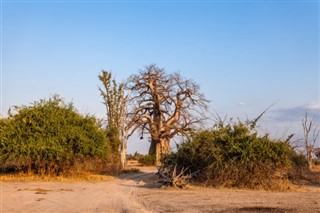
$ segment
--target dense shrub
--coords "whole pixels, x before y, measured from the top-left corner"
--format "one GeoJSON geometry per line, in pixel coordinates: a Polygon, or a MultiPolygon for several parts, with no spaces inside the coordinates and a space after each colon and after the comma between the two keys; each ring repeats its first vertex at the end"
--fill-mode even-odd
{"type": "Polygon", "coordinates": [[[3,170],[16,170],[31,171],[43,174],[46,173],[58,173],[63,172],[80,164],[88,159],[105,160],[110,153],[110,145],[105,133],[101,128],[94,117],[87,115],[83,116],[78,113],[72,104],[65,104],[62,99],[57,96],[54,96],[48,100],[42,100],[35,102],[30,106],[15,107],[15,114],[10,113],[8,118],[0,120],[0,168],[3,170]]]}
{"type": "Polygon", "coordinates": [[[111,151],[114,153],[119,153],[119,147],[121,142],[120,141],[119,136],[119,132],[117,128],[113,126],[111,126],[106,129],[106,135],[109,140],[111,148],[111,151]]]}
{"type": "Polygon", "coordinates": [[[297,169],[307,166],[308,164],[306,156],[302,153],[298,153],[293,150],[292,150],[290,154],[290,159],[292,163],[293,168],[297,169]]]}
{"type": "Polygon", "coordinates": [[[138,161],[140,163],[144,166],[150,166],[155,165],[156,160],[156,156],[154,155],[145,155],[141,157],[138,161]]]}
{"type": "Polygon", "coordinates": [[[179,170],[187,167],[190,173],[197,173],[197,181],[203,182],[214,185],[221,185],[235,187],[246,187],[253,188],[263,186],[268,187],[271,183],[273,177],[281,175],[284,170],[290,166],[290,154],[292,150],[287,141],[276,141],[269,138],[268,135],[260,136],[254,129],[253,123],[244,123],[240,122],[225,124],[221,121],[211,130],[200,131],[192,134],[190,139],[178,146],[177,152],[172,154],[164,159],[164,165],[169,167],[176,163],[179,170]]]}

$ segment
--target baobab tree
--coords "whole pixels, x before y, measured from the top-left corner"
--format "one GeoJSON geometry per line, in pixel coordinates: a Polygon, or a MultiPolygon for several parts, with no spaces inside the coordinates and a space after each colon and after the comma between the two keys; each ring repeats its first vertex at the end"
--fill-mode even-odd
{"type": "Polygon", "coordinates": [[[161,157],[170,153],[170,139],[179,134],[183,135],[193,128],[197,125],[202,124],[204,120],[208,102],[199,90],[199,85],[190,80],[185,80],[179,73],[167,74],[164,69],[159,68],[155,65],[148,65],[144,70],[140,70],[139,74],[133,75],[129,78],[126,87],[131,91],[131,95],[129,99],[132,107],[129,111],[129,122],[127,126],[130,131],[130,135],[139,128],[142,138],[147,132],[151,137],[151,141],[149,154],[156,154],[156,164],[159,165],[161,157]]]}

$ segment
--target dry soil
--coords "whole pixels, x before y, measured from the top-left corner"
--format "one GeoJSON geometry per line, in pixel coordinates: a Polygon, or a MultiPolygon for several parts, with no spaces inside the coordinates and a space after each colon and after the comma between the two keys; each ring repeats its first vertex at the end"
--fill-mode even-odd
{"type": "Polygon", "coordinates": [[[84,212],[88,213],[109,212],[221,212],[320,212],[320,187],[305,187],[297,191],[285,192],[256,191],[244,190],[218,189],[213,188],[193,187],[185,190],[173,189],[160,189],[158,184],[152,181],[155,172],[155,168],[142,168],[143,173],[122,175],[115,179],[110,181],[86,182],[22,182],[2,181],[0,187],[0,212],[5,213],[9,212],[16,213],[24,212],[28,213],[63,212],[69,213],[84,212]]]}

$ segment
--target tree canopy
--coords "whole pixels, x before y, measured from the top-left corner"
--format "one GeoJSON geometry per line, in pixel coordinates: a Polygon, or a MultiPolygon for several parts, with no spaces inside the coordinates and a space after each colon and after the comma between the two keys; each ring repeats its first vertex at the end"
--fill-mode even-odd
{"type": "Polygon", "coordinates": [[[151,139],[150,154],[156,154],[158,164],[162,155],[170,154],[170,139],[179,134],[184,134],[197,125],[201,124],[204,120],[208,102],[200,91],[200,86],[193,81],[184,79],[179,73],[167,74],[164,69],[158,67],[152,64],[146,67],[137,74],[131,76],[128,81],[126,87],[131,93],[130,99],[129,122],[128,127],[131,128],[131,134],[139,128],[142,139],[145,133],[151,134],[151,139]]]}

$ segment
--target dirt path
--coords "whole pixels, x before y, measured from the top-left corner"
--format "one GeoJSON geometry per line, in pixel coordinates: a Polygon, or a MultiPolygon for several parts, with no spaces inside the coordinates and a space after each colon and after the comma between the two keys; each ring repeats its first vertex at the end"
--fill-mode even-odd
{"type": "Polygon", "coordinates": [[[0,208],[0,213],[15,212],[44,212],[66,212],[70,213],[81,212],[88,212],[92,213],[101,212],[210,212],[320,212],[320,187],[314,187],[309,190],[294,192],[276,192],[216,189],[195,187],[187,190],[170,190],[159,189],[155,183],[148,183],[148,179],[152,178],[155,170],[147,168],[144,173],[123,175],[113,181],[101,182],[79,182],[75,183],[59,182],[2,182],[0,190],[1,199],[0,208]]]}
{"type": "Polygon", "coordinates": [[[8,212],[13,213],[28,212],[32,213],[59,212],[73,213],[78,212],[90,212],[94,213],[103,212],[149,212],[140,204],[136,200],[136,188],[140,181],[154,175],[151,171],[150,173],[132,174],[123,175],[113,181],[89,183],[91,182],[78,182],[74,183],[60,182],[1,182],[1,195],[0,212],[6,213],[8,212]]]}

